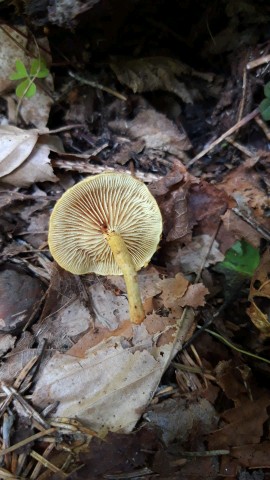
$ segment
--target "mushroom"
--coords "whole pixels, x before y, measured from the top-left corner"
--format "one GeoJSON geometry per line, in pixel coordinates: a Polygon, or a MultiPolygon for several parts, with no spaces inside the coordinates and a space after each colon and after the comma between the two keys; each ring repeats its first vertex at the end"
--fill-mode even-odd
{"type": "Polygon", "coordinates": [[[50,219],[48,243],[52,256],[63,269],[79,275],[91,272],[102,275],[123,275],[125,280],[129,305],[131,322],[139,324],[144,320],[145,316],[141,300],[136,272],[147,265],[158,246],[162,230],[162,217],[157,203],[145,184],[128,174],[110,173],[104,173],[89,177],[67,190],[57,202],[54,208],[50,219]]]}

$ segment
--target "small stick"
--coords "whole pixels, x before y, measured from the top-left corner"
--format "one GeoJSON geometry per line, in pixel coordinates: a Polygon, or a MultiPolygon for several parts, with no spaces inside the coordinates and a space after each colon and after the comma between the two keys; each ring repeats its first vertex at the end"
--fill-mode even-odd
{"type": "Polygon", "coordinates": [[[44,430],[33,435],[9,447],[4,449],[0,450],[0,458],[8,453],[12,452],[23,446],[27,445],[27,444],[32,442],[48,434],[55,432],[57,430],[53,427],[46,430],[44,430]]]}
{"type": "Polygon", "coordinates": [[[259,111],[258,107],[250,113],[244,117],[232,127],[229,129],[218,138],[215,140],[198,154],[192,159],[187,163],[186,167],[189,168],[198,160],[204,156],[215,147],[232,134],[243,126],[247,124],[247,123],[258,115],[259,111]]]}
{"type": "MultiPolygon", "coordinates": [[[[251,158],[254,158],[254,153],[253,153],[248,149],[242,145],[238,142],[227,136],[226,141],[232,145],[240,151],[245,155],[251,158]]],[[[256,120],[257,116],[255,119],[256,120]]]]}
{"type": "Polygon", "coordinates": [[[32,450],[30,454],[30,456],[42,464],[43,464],[43,466],[52,471],[59,474],[64,477],[65,477],[69,476],[60,469],[45,458],[42,458],[44,457],[36,452],[37,451],[32,450]]]}
{"type": "MultiPolygon", "coordinates": [[[[111,167],[96,165],[92,165],[88,163],[80,161],[76,162],[67,160],[57,159],[52,160],[53,166],[62,169],[80,172],[81,173],[87,173],[96,174],[106,172],[113,172],[117,171],[119,173],[127,173],[132,174],[127,170],[120,168],[116,170],[115,168],[111,167]]],[[[146,173],[136,170],[136,177],[146,183],[150,183],[161,179],[162,176],[150,173],[146,173]]]]}
{"type": "Polygon", "coordinates": [[[270,62],[270,56],[269,54],[262,57],[260,57],[254,60],[249,62],[246,66],[246,69],[249,70],[256,68],[261,65],[266,63],[270,62]]]}
{"type": "Polygon", "coordinates": [[[263,121],[262,117],[258,115],[258,116],[255,117],[255,120],[257,124],[263,131],[268,141],[269,139],[270,141],[270,132],[268,127],[264,121],[263,121]]]}
{"type": "Polygon", "coordinates": [[[108,87],[102,85],[94,81],[90,80],[87,79],[71,71],[68,71],[69,75],[73,78],[84,84],[90,85],[91,87],[99,89],[105,91],[110,94],[120,99],[120,100],[127,101],[127,97],[115,91],[108,87]]]}

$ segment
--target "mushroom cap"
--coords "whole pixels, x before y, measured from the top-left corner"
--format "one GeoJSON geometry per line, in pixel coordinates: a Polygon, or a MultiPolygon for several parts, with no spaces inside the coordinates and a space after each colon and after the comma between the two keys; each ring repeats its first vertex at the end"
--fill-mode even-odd
{"type": "Polygon", "coordinates": [[[127,174],[111,173],[104,173],[89,177],[67,190],[57,202],[53,210],[50,220],[48,241],[50,250],[53,257],[62,268],[75,274],[83,274],[92,272],[102,275],[121,275],[122,273],[116,262],[106,239],[106,233],[116,232],[122,237],[132,258],[136,271],[148,264],[158,245],[162,230],[162,217],[158,206],[154,198],[144,183],[127,174]]]}

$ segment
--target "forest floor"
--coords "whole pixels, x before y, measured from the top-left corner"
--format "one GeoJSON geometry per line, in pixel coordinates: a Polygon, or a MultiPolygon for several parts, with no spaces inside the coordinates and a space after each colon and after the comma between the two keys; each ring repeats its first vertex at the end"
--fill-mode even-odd
{"type": "Polygon", "coordinates": [[[270,386],[269,324],[270,274],[270,163],[269,158],[270,82],[270,9],[267,1],[158,1],[82,0],[55,2],[27,1],[0,1],[0,355],[0,479],[145,479],[194,480],[217,479],[261,480],[270,479],[270,386]],[[54,205],[64,192],[85,178],[108,171],[130,174],[144,182],[156,200],[164,220],[161,241],[149,265],[137,273],[146,317],[139,326],[130,322],[125,283],[122,276],[75,275],[63,269],[54,261],[48,246],[49,221],[54,205]]]}

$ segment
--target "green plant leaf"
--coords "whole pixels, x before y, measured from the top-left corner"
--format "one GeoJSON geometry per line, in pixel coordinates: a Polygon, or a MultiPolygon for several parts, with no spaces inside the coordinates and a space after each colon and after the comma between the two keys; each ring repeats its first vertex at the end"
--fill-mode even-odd
{"type": "Polygon", "coordinates": [[[48,76],[49,72],[49,70],[47,69],[45,60],[41,58],[37,58],[39,59],[34,59],[31,64],[30,73],[30,75],[35,77],[38,78],[44,78],[48,76]]]}
{"type": "Polygon", "coordinates": [[[259,108],[260,112],[262,116],[265,121],[270,121],[270,98],[266,98],[260,103],[259,108]]]}
{"type": "Polygon", "coordinates": [[[224,261],[218,264],[219,271],[226,270],[231,270],[247,277],[251,277],[258,266],[260,261],[259,251],[243,239],[240,241],[238,241],[226,252],[224,261]]]}
{"type": "Polygon", "coordinates": [[[9,78],[12,80],[18,80],[29,77],[28,76],[28,73],[25,66],[22,61],[18,60],[16,60],[15,64],[16,68],[16,72],[12,73],[9,78]]]}
{"type": "Polygon", "coordinates": [[[264,93],[265,97],[270,99],[270,82],[269,82],[265,84],[264,87],[264,93]]]}
{"type": "Polygon", "coordinates": [[[32,84],[29,79],[26,79],[26,80],[22,82],[17,86],[16,91],[16,95],[20,98],[21,98],[25,97],[30,98],[34,96],[36,92],[36,86],[33,82],[32,84]]]}

